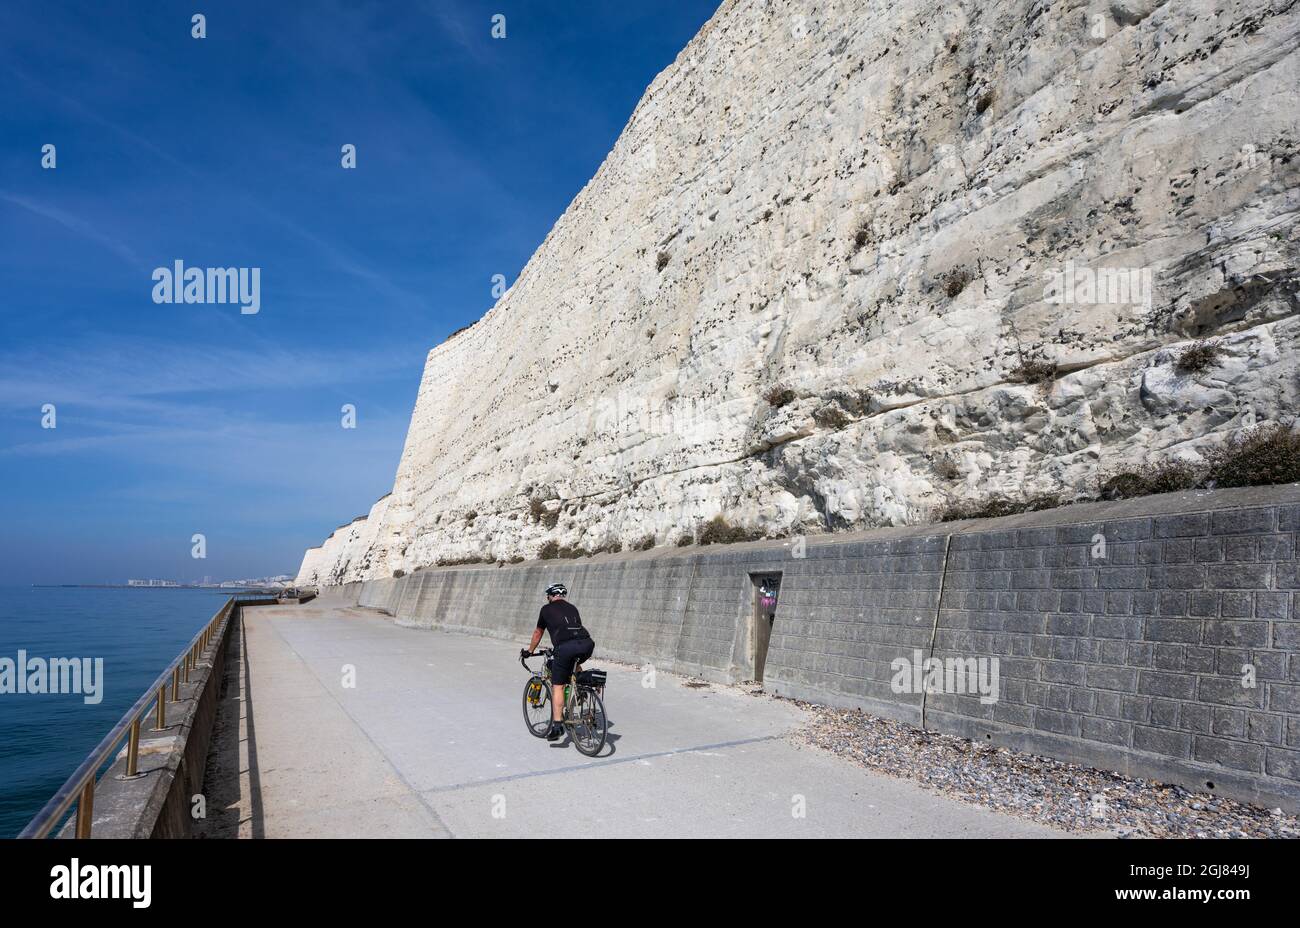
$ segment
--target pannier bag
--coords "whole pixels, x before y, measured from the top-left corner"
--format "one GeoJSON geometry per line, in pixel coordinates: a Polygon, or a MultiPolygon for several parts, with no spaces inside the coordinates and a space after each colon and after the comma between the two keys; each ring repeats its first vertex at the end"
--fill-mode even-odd
{"type": "Polygon", "coordinates": [[[603,670],[594,669],[592,670],[585,670],[578,673],[577,678],[579,684],[595,688],[602,688],[606,685],[607,673],[603,670]]]}

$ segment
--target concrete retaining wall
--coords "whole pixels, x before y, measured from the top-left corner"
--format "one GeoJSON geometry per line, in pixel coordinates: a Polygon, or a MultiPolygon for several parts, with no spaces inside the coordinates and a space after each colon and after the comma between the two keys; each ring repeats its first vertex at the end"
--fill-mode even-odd
{"type": "Polygon", "coordinates": [[[1296,557],[1300,518],[1300,484],[1278,487],[1162,495],[1135,501],[1083,505],[1000,519],[810,538],[804,553],[787,541],[664,550],[573,561],[429,569],[399,578],[326,589],[323,594],[387,611],[400,623],[527,641],[548,582],[564,581],[597,641],[597,654],[730,682],[752,676],[753,573],[781,572],[783,578],[764,684],[777,693],[867,710],[939,730],[1291,809],[1300,808],[1300,569],[1296,557]],[[999,660],[998,701],[986,705],[975,695],[893,691],[891,662],[920,650],[924,657],[999,660]]]}

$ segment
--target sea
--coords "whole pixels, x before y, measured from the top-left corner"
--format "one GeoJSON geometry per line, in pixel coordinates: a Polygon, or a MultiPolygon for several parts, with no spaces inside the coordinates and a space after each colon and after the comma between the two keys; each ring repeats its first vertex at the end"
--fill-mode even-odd
{"type": "Polygon", "coordinates": [[[77,658],[103,659],[98,703],[87,702],[86,695],[14,692],[0,683],[0,728],[0,839],[16,836],[155,679],[231,595],[231,590],[79,587],[0,587],[0,668],[5,658],[16,664],[21,650],[30,659],[77,658]]]}

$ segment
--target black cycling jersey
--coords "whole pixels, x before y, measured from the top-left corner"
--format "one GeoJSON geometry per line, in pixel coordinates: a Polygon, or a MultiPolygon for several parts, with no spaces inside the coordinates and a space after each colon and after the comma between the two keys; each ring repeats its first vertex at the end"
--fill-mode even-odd
{"type": "Polygon", "coordinates": [[[547,630],[553,646],[557,646],[569,640],[590,638],[589,632],[582,626],[579,610],[567,601],[560,600],[548,603],[541,608],[536,628],[547,630]]]}

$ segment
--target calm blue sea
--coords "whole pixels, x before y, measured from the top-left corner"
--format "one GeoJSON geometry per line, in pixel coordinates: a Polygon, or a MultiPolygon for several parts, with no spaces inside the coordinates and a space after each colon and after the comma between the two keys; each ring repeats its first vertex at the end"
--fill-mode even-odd
{"type": "Polygon", "coordinates": [[[230,592],[169,589],[18,588],[0,588],[0,656],[17,661],[19,649],[25,649],[30,657],[103,658],[102,702],[86,705],[82,695],[0,693],[0,837],[14,837],[201,627],[221,607],[230,592]]]}

